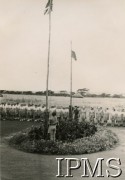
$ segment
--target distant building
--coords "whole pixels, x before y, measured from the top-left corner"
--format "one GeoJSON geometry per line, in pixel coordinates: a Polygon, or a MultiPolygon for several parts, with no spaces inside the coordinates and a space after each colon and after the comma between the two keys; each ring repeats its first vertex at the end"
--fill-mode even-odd
{"type": "Polygon", "coordinates": [[[62,91],[55,91],[54,93],[55,95],[59,95],[64,96],[62,95],[66,96],[70,94],[69,92],[65,90],[60,90],[62,91]]]}
{"type": "Polygon", "coordinates": [[[61,94],[66,94],[64,95],[69,94],[66,90],[62,90],[58,92],[61,94]]]}
{"type": "Polygon", "coordinates": [[[83,98],[83,96],[79,93],[75,93],[73,96],[73,97],[78,98],[83,98]]]}

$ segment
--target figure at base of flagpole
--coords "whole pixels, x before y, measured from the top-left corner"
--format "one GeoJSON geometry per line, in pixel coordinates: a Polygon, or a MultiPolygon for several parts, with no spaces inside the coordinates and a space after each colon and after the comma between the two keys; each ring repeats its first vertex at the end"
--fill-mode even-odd
{"type": "Polygon", "coordinates": [[[56,113],[56,112],[55,110],[52,114],[52,116],[49,120],[49,125],[48,132],[50,139],[50,140],[55,141],[56,139],[56,127],[58,123],[56,113]]]}

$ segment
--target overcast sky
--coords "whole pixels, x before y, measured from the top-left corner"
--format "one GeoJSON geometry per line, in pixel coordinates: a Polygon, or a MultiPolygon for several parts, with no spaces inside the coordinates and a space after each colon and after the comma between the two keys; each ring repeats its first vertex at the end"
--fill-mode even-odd
{"type": "MultiPolygon", "coordinates": [[[[73,89],[74,91],[80,88],[88,88],[93,92],[125,93],[125,0],[53,0],[52,25],[51,51],[50,64],[50,73],[49,88],[56,91],[61,90],[70,90],[70,42],[72,39],[73,47],[77,56],[77,61],[73,61],[73,89]]],[[[48,15],[44,15],[45,6],[48,0],[0,0],[0,89],[17,90],[29,90],[38,91],[46,89],[46,75],[47,59],[48,37],[48,15]]]]}

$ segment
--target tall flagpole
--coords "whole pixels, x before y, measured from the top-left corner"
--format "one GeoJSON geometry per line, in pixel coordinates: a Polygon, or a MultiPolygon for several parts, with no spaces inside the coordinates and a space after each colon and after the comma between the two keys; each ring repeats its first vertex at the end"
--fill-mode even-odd
{"type": "Polygon", "coordinates": [[[69,116],[70,120],[72,120],[72,40],[71,42],[71,56],[70,69],[70,103],[69,116]]]}
{"type": "Polygon", "coordinates": [[[72,108],[72,40],[71,42],[71,56],[70,69],[70,105],[72,108]]]}
{"type": "Polygon", "coordinates": [[[48,46],[48,55],[47,68],[47,74],[46,87],[46,110],[47,112],[49,108],[48,97],[48,93],[49,79],[49,71],[50,57],[50,51],[51,37],[51,9],[49,12],[49,33],[48,46]]]}
{"type": "Polygon", "coordinates": [[[47,68],[47,72],[46,87],[46,109],[45,113],[44,128],[44,138],[47,139],[48,126],[49,118],[49,108],[48,97],[48,93],[49,79],[49,73],[50,59],[50,52],[51,38],[51,18],[52,4],[52,0],[49,0],[46,6],[46,10],[44,14],[48,13],[49,15],[49,32],[48,47],[48,53],[47,68]]]}

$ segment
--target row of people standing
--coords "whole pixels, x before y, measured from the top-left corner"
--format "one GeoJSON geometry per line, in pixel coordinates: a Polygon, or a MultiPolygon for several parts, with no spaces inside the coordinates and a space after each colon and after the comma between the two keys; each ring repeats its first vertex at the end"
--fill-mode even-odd
{"type": "Polygon", "coordinates": [[[98,107],[92,108],[94,107],[83,107],[85,108],[81,108],[79,112],[80,112],[79,115],[79,119],[80,123],[82,121],[86,121],[91,122],[97,124],[103,125],[107,125],[116,126],[114,125],[121,126],[125,126],[125,109],[106,108],[98,107]]]}
{"type": "Polygon", "coordinates": [[[41,118],[43,118],[43,113],[45,110],[45,106],[36,105],[30,104],[26,105],[28,104],[18,104],[20,103],[13,104],[1,103],[0,106],[0,113],[1,119],[6,120],[33,120],[41,118]]]}
{"type": "MultiPolygon", "coordinates": [[[[0,119],[5,120],[11,120],[32,121],[36,121],[40,120],[40,121],[44,119],[44,115],[46,110],[46,106],[44,105],[40,106],[42,105],[26,104],[21,104],[17,103],[15,104],[5,103],[1,103],[0,106],[0,119]]],[[[60,118],[60,117],[66,120],[69,116],[69,109],[68,107],[64,107],[58,106],[59,107],[53,106],[52,105],[49,109],[49,116],[51,117],[53,111],[56,111],[57,117],[60,118]]]]}
{"type": "MultiPolygon", "coordinates": [[[[125,109],[123,108],[119,109],[111,108],[93,107],[85,106],[87,107],[82,107],[74,106],[72,109],[72,119],[80,122],[83,121],[91,122],[97,124],[103,125],[104,124],[108,125],[108,124],[113,126],[116,125],[121,126],[125,126],[125,109]]],[[[44,113],[46,110],[46,106],[44,105],[24,104],[14,103],[16,104],[5,103],[1,103],[0,106],[0,118],[3,120],[17,120],[26,121],[24,120],[31,121],[35,121],[40,120],[40,121],[44,119],[44,113]]],[[[56,116],[59,121],[62,120],[68,120],[69,118],[69,107],[55,106],[51,106],[49,109],[49,117],[51,118],[54,111],[56,112],[56,116]]]]}

